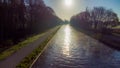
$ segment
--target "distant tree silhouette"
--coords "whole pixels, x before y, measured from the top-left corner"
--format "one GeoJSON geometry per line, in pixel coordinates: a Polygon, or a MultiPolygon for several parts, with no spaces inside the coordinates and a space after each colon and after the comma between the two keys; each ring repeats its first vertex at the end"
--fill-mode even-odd
{"type": "Polygon", "coordinates": [[[119,24],[119,20],[117,14],[112,11],[113,10],[108,10],[103,7],[93,7],[95,8],[91,10],[87,8],[86,7],[86,11],[80,13],[72,17],[71,18],[71,24],[82,28],[85,29],[93,29],[100,30],[104,28],[107,28],[105,29],[110,28],[119,24]]]}

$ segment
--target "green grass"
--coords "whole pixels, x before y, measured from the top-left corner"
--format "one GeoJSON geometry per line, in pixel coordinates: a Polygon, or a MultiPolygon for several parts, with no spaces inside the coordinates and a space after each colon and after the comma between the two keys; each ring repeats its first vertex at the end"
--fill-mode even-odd
{"type": "Polygon", "coordinates": [[[117,26],[111,28],[115,29],[120,29],[120,25],[117,26]]]}
{"type": "Polygon", "coordinates": [[[48,38],[39,45],[39,47],[34,50],[33,51],[33,52],[23,59],[16,67],[17,68],[29,68],[33,62],[38,56],[42,51],[47,44],[56,33],[60,27],[56,30],[56,31],[51,34],[48,38]]]}
{"type": "Polygon", "coordinates": [[[27,38],[26,40],[19,43],[18,44],[13,46],[6,50],[1,53],[0,54],[0,60],[3,60],[9,56],[14,53],[28,44],[33,42],[38,39],[46,33],[41,33],[43,34],[39,34],[35,36],[27,38]]]}

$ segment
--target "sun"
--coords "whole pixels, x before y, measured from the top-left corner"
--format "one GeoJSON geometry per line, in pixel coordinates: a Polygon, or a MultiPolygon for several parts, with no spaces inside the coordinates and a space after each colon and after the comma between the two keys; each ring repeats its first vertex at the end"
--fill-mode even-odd
{"type": "Polygon", "coordinates": [[[71,6],[72,4],[72,0],[65,0],[65,5],[67,6],[71,6]]]}

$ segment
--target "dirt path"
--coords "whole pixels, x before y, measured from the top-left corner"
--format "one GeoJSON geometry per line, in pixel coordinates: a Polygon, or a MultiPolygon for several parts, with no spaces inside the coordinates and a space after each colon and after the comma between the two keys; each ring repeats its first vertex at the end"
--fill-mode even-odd
{"type": "Polygon", "coordinates": [[[18,63],[25,57],[31,53],[34,49],[38,47],[40,43],[46,39],[50,34],[56,30],[57,29],[55,29],[48,31],[48,32],[37,40],[32,43],[29,44],[23,48],[22,48],[18,51],[4,60],[2,61],[0,61],[0,68],[15,68],[18,63]]]}

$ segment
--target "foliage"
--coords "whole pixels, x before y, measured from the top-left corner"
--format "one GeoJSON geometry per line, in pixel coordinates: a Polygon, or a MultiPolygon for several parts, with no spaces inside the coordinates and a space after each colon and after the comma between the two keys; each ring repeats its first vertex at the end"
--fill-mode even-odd
{"type": "Polygon", "coordinates": [[[108,10],[103,7],[94,7],[92,10],[87,8],[85,9],[87,10],[76,15],[71,18],[71,24],[79,27],[79,26],[84,29],[91,29],[100,30],[108,28],[112,28],[112,27],[120,24],[119,21],[117,14],[112,11],[113,10],[108,10]]]}
{"type": "Polygon", "coordinates": [[[0,43],[4,41],[9,39],[13,41],[15,44],[19,42],[20,39],[27,37],[30,35],[35,34],[37,34],[53,27],[58,25],[63,21],[55,15],[54,10],[51,9],[53,8],[48,7],[44,4],[43,0],[26,0],[28,1],[24,0],[0,0],[0,43]]]}
{"type": "Polygon", "coordinates": [[[59,28],[54,32],[44,41],[40,44],[38,48],[37,48],[31,53],[20,62],[16,67],[17,68],[29,68],[33,62],[43,50],[47,44],[56,33],[59,29],[59,28]]]}

